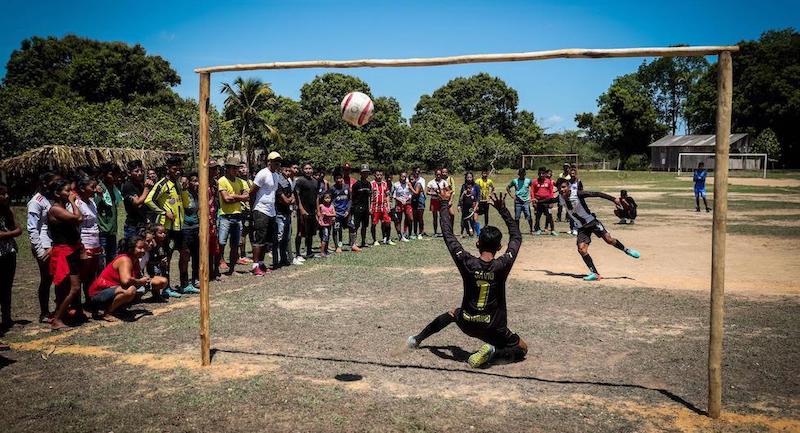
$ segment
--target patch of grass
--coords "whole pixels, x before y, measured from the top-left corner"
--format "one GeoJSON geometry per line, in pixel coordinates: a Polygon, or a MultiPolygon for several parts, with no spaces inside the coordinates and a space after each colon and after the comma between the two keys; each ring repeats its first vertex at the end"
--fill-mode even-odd
{"type": "Polygon", "coordinates": [[[800,227],[793,226],[773,225],[751,224],[728,224],[728,233],[733,234],[737,234],[757,236],[772,236],[785,238],[788,237],[800,237],[800,227]]]}

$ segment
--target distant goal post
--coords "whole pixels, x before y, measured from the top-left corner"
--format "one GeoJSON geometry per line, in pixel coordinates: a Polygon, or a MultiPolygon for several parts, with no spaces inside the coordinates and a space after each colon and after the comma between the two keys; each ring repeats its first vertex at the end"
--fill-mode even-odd
{"type": "Polygon", "coordinates": [[[566,154],[530,154],[522,155],[521,167],[529,170],[531,169],[535,170],[543,166],[552,170],[555,174],[560,173],[564,163],[578,165],[579,154],[575,153],[568,153],[566,154]]]}
{"type": "MultiPolygon", "coordinates": [[[[768,154],[764,153],[729,153],[729,172],[756,172],[760,174],[762,178],[767,178],[767,172],[768,154]]],[[[697,166],[699,162],[703,162],[706,169],[713,172],[715,168],[715,153],[686,152],[678,154],[677,170],[679,177],[684,172],[692,172],[697,166]]]]}

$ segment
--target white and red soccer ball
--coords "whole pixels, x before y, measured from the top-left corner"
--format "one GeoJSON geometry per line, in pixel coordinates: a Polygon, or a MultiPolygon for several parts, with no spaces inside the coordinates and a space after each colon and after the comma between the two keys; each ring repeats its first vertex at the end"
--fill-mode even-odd
{"type": "Polygon", "coordinates": [[[363,93],[359,92],[351,92],[344,97],[341,103],[341,115],[344,120],[354,126],[360,127],[369,122],[374,112],[374,106],[370,97],[363,93]]]}

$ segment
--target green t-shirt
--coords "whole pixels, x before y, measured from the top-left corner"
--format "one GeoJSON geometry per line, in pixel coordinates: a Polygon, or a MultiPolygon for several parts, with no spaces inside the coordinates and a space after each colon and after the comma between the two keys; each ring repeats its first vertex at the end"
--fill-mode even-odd
{"type": "Polygon", "coordinates": [[[513,186],[515,189],[516,200],[523,202],[530,202],[530,191],[531,179],[527,178],[520,180],[518,177],[510,181],[509,186],[513,186]]]}
{"type": "Polygon", "coordinates": [[[97,221],[100,233],[112,235],[116,235],[118,230],[118,206],[122,199],[120,191],[113,185],[111,190],[102,182],[98,183],[102,191],[95,195],[95,201],[98,213],[97,217],[97,221]]]}

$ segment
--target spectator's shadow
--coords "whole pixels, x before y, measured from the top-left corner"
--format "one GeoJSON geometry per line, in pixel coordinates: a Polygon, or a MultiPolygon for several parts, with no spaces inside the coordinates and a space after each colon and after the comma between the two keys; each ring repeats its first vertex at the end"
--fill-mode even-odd
{"type": "MultiPolygon", "coordinates": [[[[569,277],[575,279],[583,279],[588,274],[581,274],[562,272],[556,272],[548,270],[540,269],[524,269],[524,271],[531,272],[541,272],[548,276],[554,276],[569,277]]],[[[626,276],[621,276],[609,277],[603,276],[604,280],[634,280],[636,279],[626,276]]]]}
{"type": "Polygon", "coordinates": [[[136,309],[129,309],[121,311],[114,316],[119,319],[126,322],[135,322],[146,316],[151,316],[153,315],[152,311],[145,309],[140,308],[136,309]]]}
{"type": "Polygon", "coordinates": [[[17,361],[13,359],[7,358],[4,356],[0,355],[0,370],[17,362],[17,361]]]}

